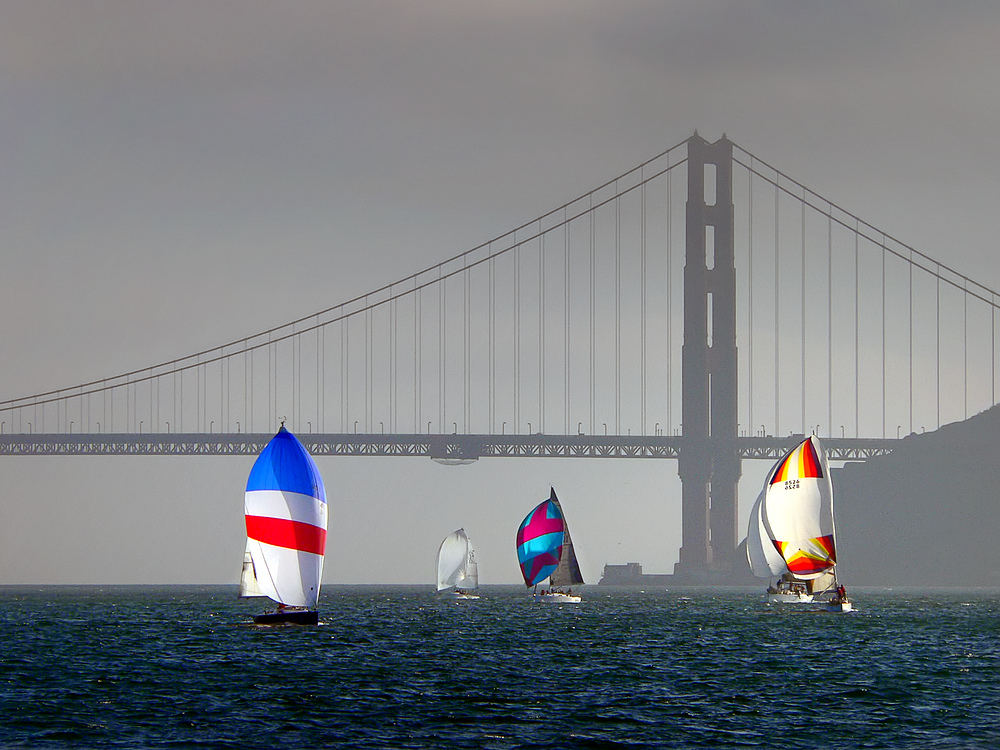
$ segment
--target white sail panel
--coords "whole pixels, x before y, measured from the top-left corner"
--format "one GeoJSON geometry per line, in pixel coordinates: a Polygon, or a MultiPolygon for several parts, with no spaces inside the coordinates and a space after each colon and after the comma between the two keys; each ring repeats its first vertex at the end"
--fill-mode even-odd
{"type": "Polygon", "coordinates": [[[261,597],[268,596],[265,592],[261,590],[257,580],[253,562],[248,543],[244,558],[241,574],[239,597],[244,598],[261,597]]]}
{"type": "Polygon", "coordinates": [[[444,538],[438,551],[437,590],[441,591],[459,586],[458,580],[465,578],[465,566],[469,551],[469,539],[465,534],[465,529],[457,529],[444,538]]]}
{"type": "Polygon", "coordinates": [[[747,557],[753,574],[758,577],[765,578],[786,573],[788,569],[784,559],[778,552],[769,535],[763,520],[762,509],[766,492],[762,489],[751,511],[747,535],[747,557]]]}
{"type": "Polygon", "coordinates": [[[782,459],[770,475],[761,509],[762,520],[774,547],[781,555],[788,569],[796,578],[806,580],[818,577],[835,565],[835,553],[832,511],[832,486],[828,464],[819,440],[813,436],[806,439],[782,459]]]}
{"type": "Polygon", "coordinates": [[[249,540],[248,545],[256,573],[258,586],[263,593],[275,601],[292,606],[315,607],[318,599],[324,559],[321,555],[249,540]]]}

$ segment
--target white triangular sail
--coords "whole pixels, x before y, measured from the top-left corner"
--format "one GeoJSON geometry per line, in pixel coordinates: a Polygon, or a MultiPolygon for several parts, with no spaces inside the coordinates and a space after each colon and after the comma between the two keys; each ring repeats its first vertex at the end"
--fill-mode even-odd
{"type": "Polygon", "coordinates": [[[239,595],[242,598],[263,597],[268,595],[260,588],[257,579],[252,558],[248,545],[247,549],[245,552],[241,575],[239,595]]]}
{"type": "Polygon", "coordinates": [[[294,606],[315,608],[319,595],[324,561],[328,510],[322,478],[314,462],[298,439],[282,426],[261,453],[251,470],[246,489],[245,504],[247,547],[259,591],[278,603],[294,606]]]}
{"type": "Polygon", "coordinates": [[[437,561],[437,591],[455,588],[466,590],[478,589],[478,563],[476,559],[475,549],[463,528],[450,533],[439,546],[437,561]]]}

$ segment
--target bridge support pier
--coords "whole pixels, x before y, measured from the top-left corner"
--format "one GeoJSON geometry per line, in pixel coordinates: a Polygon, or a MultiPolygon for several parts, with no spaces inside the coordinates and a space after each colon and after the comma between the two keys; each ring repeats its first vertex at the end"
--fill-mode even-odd
{"type": "Polygon", "coordinates": [[[737,540],[738,484],[742,468],[737,449],[737,383],[736,304],[732,178],[732,143],[724,137],[711,144],[696,134],[688,140],[688,194],[686,208],[686,250],[684,274],[684,339],[682,349],[682,431],[684,439],[680,452],[678,472],[682,483],[682,549],[674,573],[680,579],[694,582],[715,580],[734,571],[737,540]]]}

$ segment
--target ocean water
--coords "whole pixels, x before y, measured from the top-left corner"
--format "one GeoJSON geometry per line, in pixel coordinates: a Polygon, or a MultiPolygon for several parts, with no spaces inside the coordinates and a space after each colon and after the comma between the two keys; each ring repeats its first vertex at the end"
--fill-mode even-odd
{"type": "Polygon", "coordinates": [[[321,626],[310,628],[264,628],[247,625],[261,602],[236,600],[234,587],[0,587],[0,746],[43,748],[93,747],[628,748],[1000,748],[1000,592],[853,591],[859,612],[843,615],[815,613],[799,606],[767,606],[758,592],[690,590],[644,592],[590,586],[581,605],[533,604],[518,587],[486,587],[480,601],[441,601],[426,587],[327,587],[321,600],[321,626]]]}

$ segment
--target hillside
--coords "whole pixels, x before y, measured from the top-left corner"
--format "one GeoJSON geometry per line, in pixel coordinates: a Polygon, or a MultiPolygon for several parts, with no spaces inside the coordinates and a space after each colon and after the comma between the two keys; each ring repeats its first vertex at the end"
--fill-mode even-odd
{"type": "Polygon", "coordinates": [[[848,465],[833,471],[841,578],[854,585],[1000,586],[1000,407],[995,407],[964,422],[947,425],[936,431],[908,436],[891,455],[848,465]]]}

